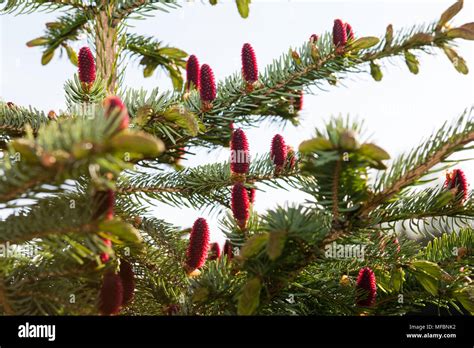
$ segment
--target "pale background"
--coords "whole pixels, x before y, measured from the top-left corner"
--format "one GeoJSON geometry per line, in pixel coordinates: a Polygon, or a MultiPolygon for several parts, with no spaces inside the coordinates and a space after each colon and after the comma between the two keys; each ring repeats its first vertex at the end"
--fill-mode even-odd
{"type": "MultiPolygon", "coordinates": [[[[211,7],[207,1],[183,3],[183,7],[170,13],[155,12],[156,16],[143,21],[131,21],[130,31],[155,37],[163,42],[197,55],[201,63],[208,63],[219,80],[240,69],[240,48],[247,41],[254,47],[261,70],[290,47],[300,46],[312,34],[331,30],[334,18],[339,18],[351,24],[357,36],[383,35],[387,24],[392,23],[395,29],[437,20],[439,16],[455,0],[441,1],[254,1],[252,1],[249,19],[241,19],[232,0],[211,7]]],[[[296,148],[301,141],[311,136],[315,126],[322,126],[331,115],[348,114],[364,119],[373,141],[389,151],[393,157],[412,148],[445,121],[456,117],[473,104],[474,90],[474,72],[466,76],[458,73],[440,50],[436,56],[420,55],[420,72],[417,76],[410,74],[403,60],[382,61],[384,77],[381,82],[376,82],[367,74],[352,75],[344,82],[344,86],[328,87],[329,91],[316,91],[315,95],[305,97],[301,125],[296,128],[290,125],[283,129],[266,124],[247,131],[252,155],[267,152],[274,133],[281,132],[289,144],[296,148]]],[[[0,16],[0,98],[21,105],[31,105],[45,111],[64,109],[63,85],[76,71],[66,58],[56,56],[48,66],[42,67],[40,63],[41,54],[39,48],[27,48],[25,42],[42,35],[45,23],[53,20],[59,15],[42,13],[22,16],[0,16]]],[[[306,197],[300,193],[266,189],[257,193],[255,208],[259,212],[289,202],[302,202],[306,197]]],[[[207,211],[173,208],[157,203],[154,210],[155,216],[184,227],[189,227],[198,216],[208,217],[207,211]]],[[[144,79],[136,61],[128,66],[125,82],[130,87],[150,89],[157,86],[163,89],[171,88],[168,77],[163,73],[144,79]]],[[[228,149],[207,153],[199,150],[197,155],[183,163],[190,166],[228,159],[228,149]]],[[[474,21],[474,1],[465,1],[465,7],[453,22],[458,25],[474,21]]],[[[474,42],[460,41],[458,51],[474,70],[474,42]]],[[[209,216],[213,239],[223,241],[218,229],[218,215],[209,216]]],[[[474,181],[474,161],[461,164],[470,182],[474,181]]],[[[86,43],[85,39],[73,47],[77,50],[86,43]]],[[[462,155],[472,157],[473,151],[462,155]]]]}

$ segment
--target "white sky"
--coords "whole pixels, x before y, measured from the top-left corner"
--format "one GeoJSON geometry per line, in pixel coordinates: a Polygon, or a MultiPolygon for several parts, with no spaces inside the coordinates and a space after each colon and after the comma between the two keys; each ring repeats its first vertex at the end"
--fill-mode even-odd
{"type": "MultiPolygon", "coordinates": [[[[163,42],[197,55],[201,63],[208,63],[219,80],[240,69],[240,50],[244,42],[252,43],[261,69],[292,47],[300,46],[312,34],[331,30],[334,18],[340,18],[351,24],[357,36],[384,35],[386,24],[393,23],[394,29],[434,21],[454,0],[440,1],[253,1],[251,6],[250,15],[246,20],[240,18],[233,1],[211,7],[207,1],[183,3],[183,7],[168,14],[159,12],[152,18],[142,21],[133,21],[130,31],[155,37],[163,42]]],[[[343,82],[345,86],[329,87],[329,92],[317,91],[315,95],[305,97],[302,121],[298,128],[288,125],[284,130],[267,125],[247,131],[252,155],[268,152],[272,136],[279,131],[295,149],[301,141],[311,137],[315,126],[320,126],[332,115],[349,113],[364,120],[373,140],[394,156],[413,147],[445,121],[457,117],[467,107],[473,105],[474,90],[474,42],[459,41],[458,51],[472,68],[473,72],[466,76],[458,73],[440,50],[436,56],[420,55],[420,73],[416,76],[411,74],[402,60],[383,65],[384,79],[380,82],[373,81],[369,74],[353,76],[343,82]]],[[[40,63],[41,54],[39,48],[26,48],[26,42],[43,34],[44,23],[54,20],[58,14],[42,14],[18,16],[0,16],[0,98],[21,105],[31,105],[44,110],[64,108],[63,83],[72,76],[76,69],[64,58],[56,56],[48,66],[42,67],[40,63]]],[[[128,68],[125,82],[130,87],[150,89],[157,86],[164,89],[170,88],[169,78],[162,73],[155,73],[152,78],[144,79],[137,62],[132,62],[128,68]]],[[[286,202],[302,201],[305,197],[302,193],[269,190],[257,193],[255,209],[260,212],[286,202]]],[[[198,216],[207,216],[196,210],[172,208],[157,203],[155,216],[188,228],[198,216]]],[[[208,155],[204,151],[183,163],[192,166],[226,159],[229,151],[224,149],[208,155]]],[[[458,25],[474,21],[474,1],[465,1],[465,7],[453,22],[458,25]]],[[[470,182],[474,181],[474,164],[469,162],[461,164],[470,182]]],[[[209,217],[214,239],[220,240],[216,215],[209,217]]],[[[73,46],[78,49],[85,44],[86,40],[73,46]]]]}

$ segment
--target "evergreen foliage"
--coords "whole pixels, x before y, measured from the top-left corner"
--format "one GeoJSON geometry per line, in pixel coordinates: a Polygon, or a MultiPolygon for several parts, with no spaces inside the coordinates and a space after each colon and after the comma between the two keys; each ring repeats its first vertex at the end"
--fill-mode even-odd
{"type": "MultiPolygon", "coordinates": [[[[248,173],[233,173],[229,161],[184,169],[178,161],[200,145],[210,149],[228,147],[234,129],[254,127],[264,120],[298,124],[298,98],[358,73],[369,72],[376,81],[382,80],[381,60],[404,60],[411,73],[419,72],[418,55],[444,53],[462,75],[468,72],[466,63],[454,50],[456,39],[474,40],[474,24],[447,25],[463,6],[459,0],[436,21],[396,31],[389,25],[384,37],[348,37],[334,45],[333,32],[324,33],[283,54],[259,73],[257,81],[246,81],[240,71],[217,83],[217,97],[203,100],[199,89],[187,88],[181,72],[186,66],[187,53],[154,39],[129,32],[125,21],[149,16],[154,11],[180,10],[178,1],[1,0],[0,14],[26,14],[39,11],[65,11],[55,22],[46,24],[46,34],[29,42],[27,46],[43,48],[42,63],[48,65],[57,49],[65,49],[70,60],[77,65],[77,57],[70,44],[85,32],[95,45],[98,78],[86,85],[77,74],[65,83],[65,96],[68,110],[60,115],[0,101],[0,143],[3,150],[0,165],[0,208],[5,217],[0,223],[0,314],[10,315],[106,314],[101,308],[106,287],[103,282],[119,272],[120,265],[131,264],[135,278],[135,295],[122,303],[121,315],[398,315],[413,312],[429,304],[463,313],[474,314],[474,285],[472,281],[474,196],[463,192],[456,183],[449,187],[432,183],[440,173],[458,164],[451,156],[469,148],[474,140],[474,108],[470,108],[408,152],[391,161],[390,153],[360,135],[366,133],[362,123],[349,118],[333,117],[309,139],[302,141],[297,152],[281,148],[276,166],[274,150],[252,159],[248,173]],[[166,222],[164,216],[150,216],[148,206],[155,200],[179,207],[214,209],[231,248],[214,260],[208,260],[198,269],[189,269],[186,256],[191,228],[182,230],[166,222]],[[265,185],[283,190],[298,189],[312,197],[305,204],[279,207],[259,214],[250,207],[248,221],[236,221],[231,212],[231,191],[238,182],[250,190],[265,185]],[[147,78],[158,68],[168,71],[174,91],[134,90],[122,85],[120,69],[125,58],[138,58],[147,78]],[[112,216],[96,214],[109,204],[96,198],[109,189],[116,193],[112,216]],[[423,241],[413,241],[400,234],[400,228],[421,233],[423,241]],[[353,245],[359,257],[345,257],[340,247],[353,245]],[[113,94],[117,94],[123,99],[107,99],[113,94]]],[[[237,9],[243,18],[249,15],[249,1],[236,1],[237,9]]],[[[202,256],[199,244],[192,251],[202,256]]]]}

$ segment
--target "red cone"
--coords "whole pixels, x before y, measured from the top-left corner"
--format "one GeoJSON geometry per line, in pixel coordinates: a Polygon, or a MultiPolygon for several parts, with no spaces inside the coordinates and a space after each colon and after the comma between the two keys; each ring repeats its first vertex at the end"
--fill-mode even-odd
{"type": "Polygon", "coordinates": [[[346,34],[347,36],[347,40],[354,40],[354,33],[352,28],[350,24],[349,23],[345,23],[346,34]]]}
{"type": "Polygon", "coordinates": [[[291,170],[292,169],[295,167],[296,161],[296,155],[292,147],[288,145],[287,146],[287,158],[288,166],[291,170]]]}
{"type": "Polygon", "coordinates": [[[239,128],[233,132],[230,145],[231,151],[231,157],[230,161],[231,171],[235,173],[243,174],[248,173],[250,164],[250,155],[248,142],[244,131],[239,128]]]}
{"type": "Polygon", "coordinates": [[[201,67],[200,76],[200,92],[201,100],[208,103],[212,102],[216,97],[216,85],[213,72],[209,65],[205,64],[201,67]]]}
{"type": "Polygon", "coordinates": [[[103,103],[105,111],[105,117],[109,117],[114,114],[118,112],[118,116],[121,120],[120,124],[118,127],[118,131],[128,128],[129,124],[129,116],[126,107],[118,96],[110,96],[105,99],[103,103]]]}
{"type": "Polygon", "coordinates": [[[303,91],[299,91],[298,94],[298,98],[297,96],[294,100],[294,109],[297,111],[301,111],[303,107],[303,91]]]}
{"type": "Polygon", "coordinates": [[[461,198],[461,204],[467,199],[468,193],[468,185],[467,180],[464,173],[461,169],[455,169],[446,174],[446,179],[444,185],[448,190],[455,189],[457,196],[461,198]]]}
{"type": "Polygon", "coordinates": [[[188,59],[186,66],[186,77],[187,75],[186,90],[189,90],[188,91],[193,88],[198,89],[199,89],[200,77],[200,69],[199,62],[196,56],[195,55],[191,55],[188,59]]]}
{"type": "Polygon", "coordinates": [[[221,257],[221,250],[219,244],[216,242],[215,242],[211,244],[210,249],[209,256],[209,260],[215,260],[221,257]]]}
{"type": "Polygon", "coordinates": [[[228,259],[232,259],[233,257],[233,247],[230,241],[228,240],[226,240],[226,241],[223,248],[223,254],[227,256],[228,259]]]}
{"type": "Polygon", "coordinates": [[[119,273],[123,287],[123,298],[122,305],[126,305],[130,303],[134,297],[135,285],[135,276],[132,265],[128,261],[121,259],[120,266],[120,273],[119,273]]]}
{"type": "Polygon", "coordinates": [[[309,41],[313,43],[316,43],[318,41],[319,37],[317,34],[312,34],[310,37],[309,41]]]}
{"type": "Polygon", "coordinates": [[[96,69],[94,59],[92,53],[88,47],[82,47],[79,52],[78,57],[79,79],[82,83],[91,84],[95,81],[96,77],[96,69]]]}
{"type": "Polygon", "coordinates": [[[123,288],[120,276],[110,271],[104,274],[102,286],[100,291],[99,302],[99,312],[103,315],[111,315],[118,314],[121,308],[123,297],[123,288]]]}
{"type": "Polygon", "coordinates": [[[209,244],[210,234],[208,224],[204,218],[198,218],[195,222],[192,228],[189,241],[189,245],[187,251],[187,259],[186,264],[190,271],[197,269],[203,266],[207,258],[209,248],[209,244]]]}
{"type": "Polygon", "coordinates": [[[258,80],[258,67],[256,58],[255,53],[252,47],[249,43],[243,45],[241,54],[242,64],[242,73],[245,81],[251,84],[258,80]]]}
{"type": "Polygon", "coordinates": [[[180,305],[176,304],[171,304],[165,308],[164,312],[165,310],[166,315],[171,316],[179,312],[180,308],[180,305]]]}
{"type": "Polygon", "coordinates": [[[282,167],[285,163],[287,156],[287,148],[284,140],[282,136],[278,134],[277,133],[272,140],[271,150],[270,154],[273,162],[277,167],[282,167]]]}
{"type": "Polygon", "coordinates": [[[231,198],[231,206],[234,218],[235,218],[238,224],[242,229],[245,228],[247,222],[249,218],[249,199],[248,195],[247,190],[241,183],[238,183],[233,186],[231,198]]]}
{"type": "Polygon", "coordinates": [[[376,285],[376,279],[373,271],[370,268],[366,267],[360,270],[358,276],[356,284],[356,288],[358,293],[356,302],[358,306],[370,307],[375,303],[377,286],[376,285]]]}
{"type": "Polygon", "coordinates": [[[347,42],[347,34],[345,25],[343,21],[339,19],[334,20],[333,33],[333,43],[336,47],[345,46],[347,42]]]}

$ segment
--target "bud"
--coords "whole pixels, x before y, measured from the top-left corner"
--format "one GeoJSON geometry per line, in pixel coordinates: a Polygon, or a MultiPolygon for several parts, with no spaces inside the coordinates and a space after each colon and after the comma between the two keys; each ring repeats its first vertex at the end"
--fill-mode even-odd
{"type": "Polygon", "coordinates": [[[371,61],[370,64],[370,71],[371,75],[375,81],[381,81],[381,80],[383,76],[380,66],[373,61],[371,61]]]}
{"type": "Polygon", "coordinates": [[[391,24],[389,24],[386,29],[385,40],[385,44],[383,50],[386,50],[391,47],[393,40],[393,25],[391,24]]]}
{"type": "Polygon", "coordinates": [[[415,55],[406,50],[405,53],[405,60],[410,72],[414,74],[418,74],[419,70],[419,62],[415,55]]]}
{"type": "Polygon", "coordinates": [[[294,150],[292,146],[288,145],[287,146],[287,164],[288,168],[292,169],[295,167],[296,161],[296,155],[294,150]]]}
{"type": "Polygon", "coordinates": [[[209,256],[209,260],[215,260],[221,257],[221,250],[219,244],[216,242],[215,242],[211,244],[209,253],[208,258],[209,256]]]}
{"type": "Polygon", "coordinates": [[[350,279],[347,275],[343,275],[340,280],[339,283],[342,286],[347,287],[345,286],[350,286],[350,279]]]}
{"type": "Polygon", "coordinates": [[[339,143],[340,148],[344,150],[351,151],[358,149],[360,146],[356,138],[356,133],[352,130],[345,130],[340,134],[339,143]]]}
{"type": "Polygon", "coordinates": [[[291,50],[291,55],[293,60],[297,65],[301,64],[301,60],[300,56],[297,51],[291,50]]]}
{"type": "Polygon", "coordinates": [[[27,47],[33,47],[37,46],[44,45],[48,44],[50,40],[48,38],[44,37],[40,37],[35,39],[34,39],[27,42],[27,47]]]}
{"type": "Polygon", "coordinates": [[[57,120],[57,116],[55,112],[52,110],[51,109],[48,113],[48,119],[53,121],[57,120]]]}

